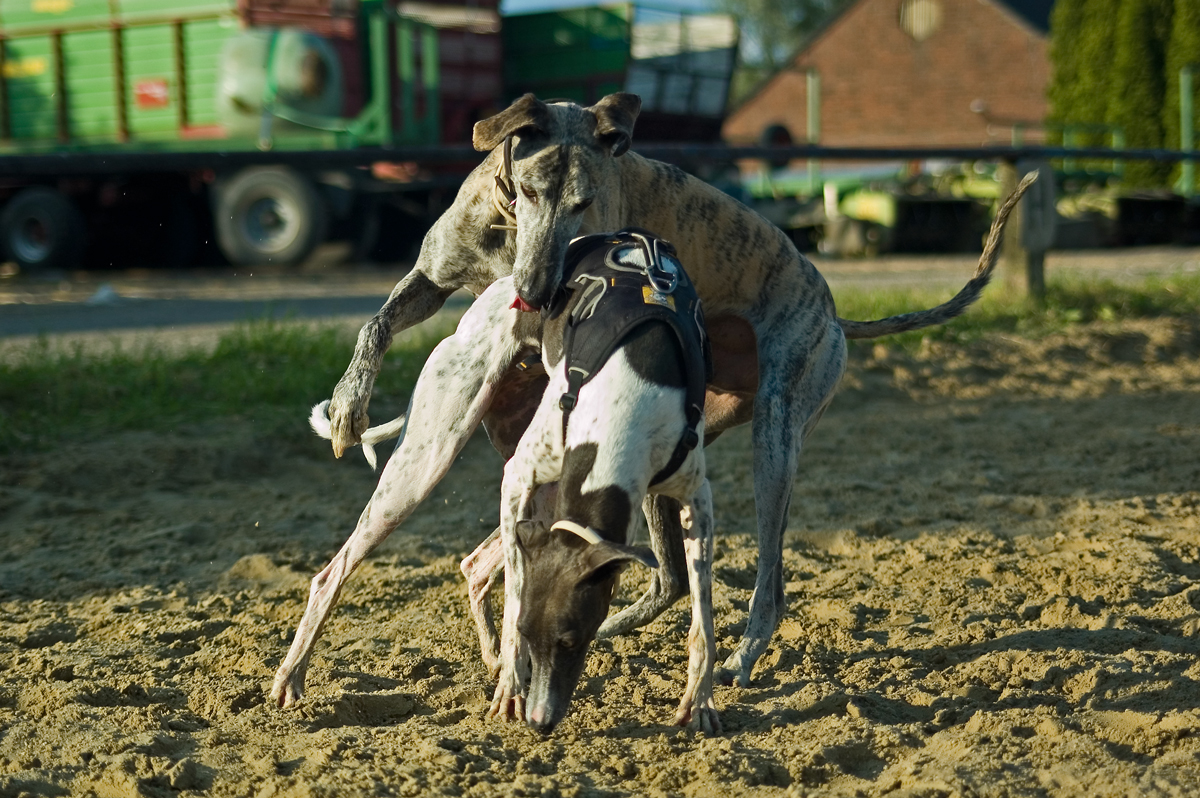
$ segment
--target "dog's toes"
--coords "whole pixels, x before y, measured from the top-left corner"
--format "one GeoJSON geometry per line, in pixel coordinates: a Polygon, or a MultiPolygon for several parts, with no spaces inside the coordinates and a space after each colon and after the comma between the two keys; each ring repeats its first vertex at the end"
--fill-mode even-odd
{"type": "Polygon", "coordinates": [[[496,718],[506,721],[514,720],[523,721],[525,717],[525,700],[524,696],[513,690],[498,685],[488,714],[488,718],[496,718]]]}
{"type": "Polygon", "coordinates": [[[710,736],[716,736],[722,734],[722,728],[719,717],[719,714],[714,707],[702,707],[697,714],[698,724],[699,730],[704,734],[710,736]]]}
{"type": "Polygon", "coordinates": [[[692,727],[698,729],[701,733],[711,736],[721,734],[721,726],[718,713],[711,699],[696,705],[689,698],[685,703],[681,703],[676,713],[675,724],[681,727],[692,727]]]}

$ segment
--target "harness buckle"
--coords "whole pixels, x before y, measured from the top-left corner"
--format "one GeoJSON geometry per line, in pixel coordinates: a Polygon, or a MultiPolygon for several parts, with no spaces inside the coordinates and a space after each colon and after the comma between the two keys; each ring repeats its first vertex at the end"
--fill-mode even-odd
{"type": "Polygon", "coordinates": [[[699,442],[699,435],[693,427],[688,427],[685,430],[681,438],[680,445],[684,447],[686,450],[690,451],[696,448],[699,442]]]}
{"type": "Polygon", "coordinates": [[[569,412],[574,409],[577,400],[577,396],[571,393],[564,393],[561,397],[559,403],[560,411],[569,412]]]}

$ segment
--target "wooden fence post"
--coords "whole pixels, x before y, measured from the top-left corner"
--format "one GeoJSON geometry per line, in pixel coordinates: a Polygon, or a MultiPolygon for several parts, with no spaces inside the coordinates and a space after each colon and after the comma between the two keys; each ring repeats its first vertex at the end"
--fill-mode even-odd
{"type": "Polygon", "coordinates": [[[1044,270],[1045,254],[1054,241],[1056,222],[1054,169],[1048,161],[1014,163],[1006,160],[998,166],[1002,199],[1010,196],[1015,190],[1019,180],[1031,171],[1039,171],[1039,179],[1027,192],[1010,218],[1005,237],[1002,255],[1004,277],[1007,285],[1023,288],[1036,303],[1041,304],[1045,301],[1045,279],[1044,270]]]}

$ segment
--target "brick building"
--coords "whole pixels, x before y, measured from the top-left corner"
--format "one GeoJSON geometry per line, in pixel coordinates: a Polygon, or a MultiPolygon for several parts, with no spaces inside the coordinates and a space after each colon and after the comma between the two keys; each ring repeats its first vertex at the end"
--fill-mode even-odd
{"type": "MultiPolygon", "coordinates": [[[[767,126],[783,124],[797,143],[807,138],[809,72],[815,71],[819,88],[820,142],[832,146],[969,146],[1010,141],[1013,123],[1037,124],[1047,115],[1046,90],[1050,74],[1048,51],[1049,16],[1054,0],[853,0],[806,43],[786,67],[764,82],[757,91],[728,117],[722,133],[730,143],[759,142],[767,126]]],[[[1025,140],[1037,140],[1040,133],[1031,130],[1025,140]]]]}

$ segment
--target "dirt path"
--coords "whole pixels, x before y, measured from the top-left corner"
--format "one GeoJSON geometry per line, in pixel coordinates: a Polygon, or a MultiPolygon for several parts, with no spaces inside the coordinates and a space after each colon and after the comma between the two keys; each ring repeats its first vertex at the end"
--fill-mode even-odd
{"type": "MultiPolygon", "coordinates": [[[[168,435],[124,434],[0,460],[0,796],[347,796],[356,795],[711,796],[964,796],[1197,795],[1200,781],[1200,319],[1092,327],[1035,343],[1001,338],[907,357],[883,348],[856,348],[846,385],[804,452],[785,545],[788,615],[748,689],[718,688],[726,736],[710,740],[668,725],[685,677],[687,615],[682,604],[640,633],[597,644],[571,714],[552,738],[483,720],[492,687],[478,658],[457,562],[495,525],[501,460],[478,435],[431,498],[352,580],[313,660],[307,697],[298,711],[280,712],[263,699],[304,604],[308,580],[343,542],[375,482],[362,460],[337,461],[303,430],[303,408],[285,433],[233,422],[182,429],[168,435]]],[[[719,651],[727,654],[741,633],[755,565],[749,435],[740,429],[716,442],[710,458],[718,522],[715,600],[719,651]]],[[[643,587],[645,572],[627,578],[622,603],[643,587]]]]}

